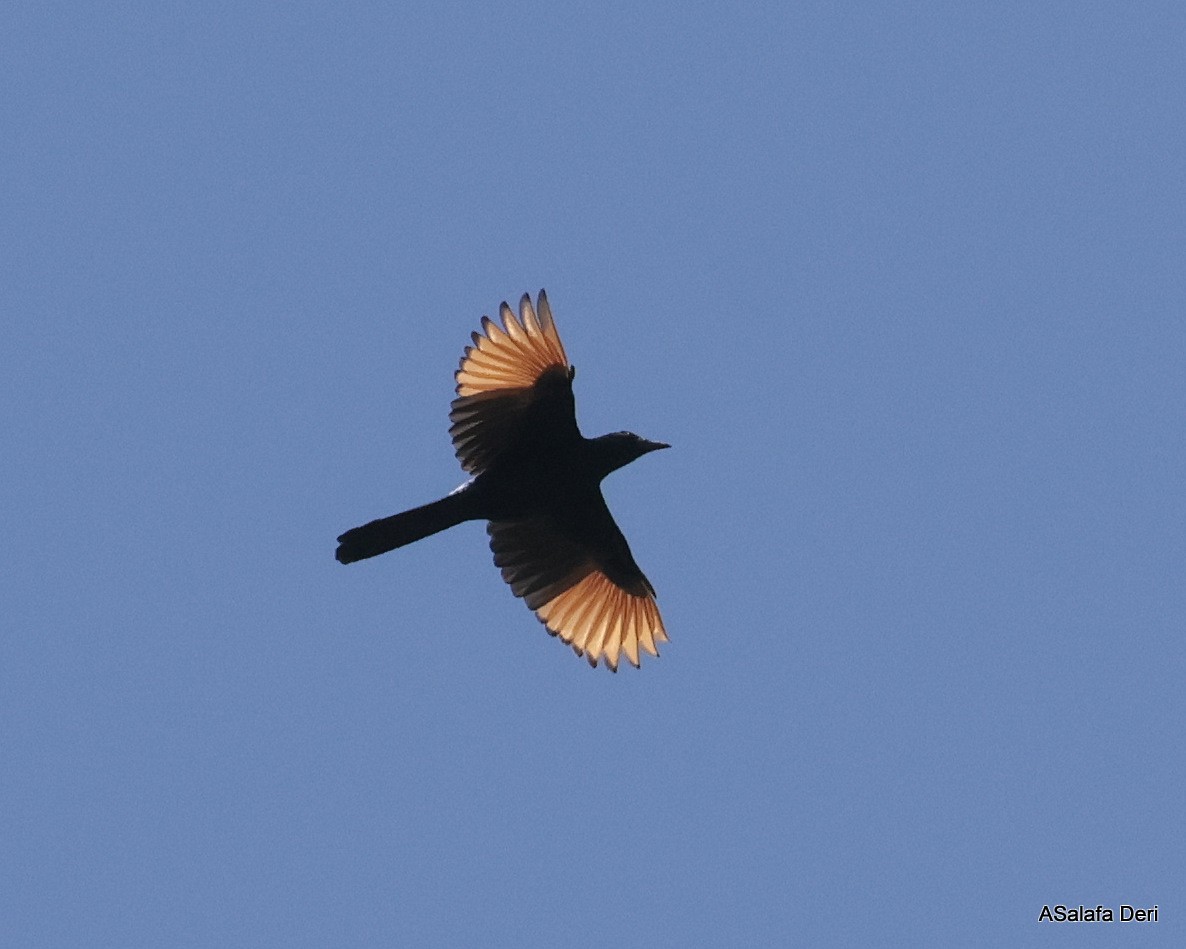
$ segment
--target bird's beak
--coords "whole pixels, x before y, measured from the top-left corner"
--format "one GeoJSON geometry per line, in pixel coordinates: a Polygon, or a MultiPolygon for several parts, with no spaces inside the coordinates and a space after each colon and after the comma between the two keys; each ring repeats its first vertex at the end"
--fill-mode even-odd
{"type": "Polygon", "coordinates": [[[656,450],[669,448],[671,447],[668,443],[653,442],[655,441],[644,440],[646,451],[649,452],[656,450]]]}

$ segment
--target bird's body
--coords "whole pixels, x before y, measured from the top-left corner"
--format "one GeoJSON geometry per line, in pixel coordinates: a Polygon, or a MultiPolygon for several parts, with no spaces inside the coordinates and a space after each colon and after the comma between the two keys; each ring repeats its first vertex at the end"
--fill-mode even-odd
{"type": "Polygon", "coordinates": [[[475,477],[441,500],[350,530],[341,536],[336,558],[344,564],[381,554],[467,520],[487,520],[495,561],[515,595],[522,597],[547,627],[595,665],[602,656],[615,671],[622,651],[637,666],[640,648],[657,656],[656,644],[667,639],[649,582],[638,567],[601,494],[600,482],[606,475],[650,451],[668,446],[623,431],[587,440],[576,425],[572,382],[575,371],[569,366],[552,319],[545,293],[539,292],[538,317],[526,294],[521,301],[518,321],[505,302],[501,308],[503,327],[484,317],[485,337],[475,333],[456,374],[458,396],[452,404],[450,430],[459,461],[475,477]]]}

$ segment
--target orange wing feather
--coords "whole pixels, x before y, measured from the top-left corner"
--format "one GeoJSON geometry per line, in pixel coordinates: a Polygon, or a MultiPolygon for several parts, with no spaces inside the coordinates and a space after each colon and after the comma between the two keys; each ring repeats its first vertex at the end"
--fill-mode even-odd
{"type": "Polygon", "coordinates": [[[572,646],[578,655],[584,655],[594,667],[603,656],[609,668],[616,671],[622,652],[635,667],[640,666],[640,650],[658,657],[657,644],[669,641],[653,595],[636,596],[615,585],[601,571],[595,571],[535,611],[550,632],[572,646]]]}
{"type": "Polygon", "coordinates": [[[567,356],[556,329],[545,293],[541,290],[538,296],[538,315],[527,293],[521,298],[518,319],[504,301],[500,308],[501,325],[487,317],[483,317],[482,326],[484,334],[472,333],[473,345],[467,347],[456,375],[456,395],[463,397],[502,389],[531,387],[545,370],[553,366],[569,367],[567,356]]]}

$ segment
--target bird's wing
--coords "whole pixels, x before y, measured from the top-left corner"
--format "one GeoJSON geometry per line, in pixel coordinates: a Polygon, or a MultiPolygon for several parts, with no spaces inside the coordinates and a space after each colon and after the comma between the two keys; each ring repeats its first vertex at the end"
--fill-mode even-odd
{"type": "Polygon", "coordinates": [[[494,521],[487,526],[495,561],[515,595],[524,599],[550,633],[560,638],[595,666],[602,657],[614,672],[623,653],[636,668],[640,663],[640,650],[658,657],[657,644],[668,640],[651,585],[636,564],[603,499],[597,497],[613,535],[603,549],[591,550],[588,545],[575,541],[545,516],[516,521],[494,521]]]}
{"type": "Polygon", "coordinates": [[[473,344],[466,348],[455,376],[457,397],[452,404],[450,433],[457,457],[466,471],[475,475],[488,468],[496,456],[515,440],[530,415],[533,430],[577,437],[571,382],[573,374],[555,326],[545,292],[540,290],[537,309],[526,294],[521,298],[518,318],[504,301],[500,307],[501,326],[486,315],[482,322],[483,334],[472,333],[473,344]]]}

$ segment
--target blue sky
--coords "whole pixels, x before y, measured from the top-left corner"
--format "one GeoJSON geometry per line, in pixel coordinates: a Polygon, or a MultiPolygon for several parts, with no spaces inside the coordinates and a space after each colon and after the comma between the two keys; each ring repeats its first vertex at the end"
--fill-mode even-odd
{"type": "Polygon", "coordinates": [[[1186,944],[1183,797],[1186,334],[1183,7],[1179,3],[630,5],[293,3],[48,5],[16,1],[0,12],[0,312],[0,518],[5,535],[0,681],[0,944],[16,946],[1077,946],[1186,944]],[[641,670],[591,670],[545,632],[501,582],[477,523],[348,569],[333,562],[334,537],[347,527],[439,496],[462,480],[446,434],[453,369],[484,312],[546,286],[577,378],[578,417],[587,435],[627,428],[674,445],[610,477],[605,493],[664,609],[672,642],[641,670]],[[1158,924],[1038,924],[1043,904],[1160,906],[1158,924]]]}

